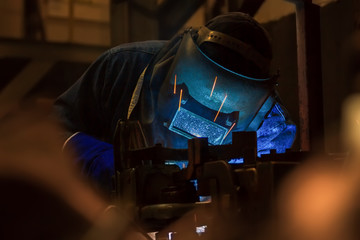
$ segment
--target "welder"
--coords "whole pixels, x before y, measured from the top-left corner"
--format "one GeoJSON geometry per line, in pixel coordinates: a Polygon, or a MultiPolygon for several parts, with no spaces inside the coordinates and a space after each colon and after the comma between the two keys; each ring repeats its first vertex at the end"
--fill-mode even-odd
{"type": "Polygon", "coordinates": [[[240,12],[231,12],[214,18],[199,28],[187,29],[167,41],[160,40],[129,43],[115,47],[103,53],[87,70],[76,83],[58,98],[55,104],[55,111],[61,123],[67,131],[64,149],[72,148],[76,152],[77,160],[85,174],[95,181],[105,191],[112,191],[111,178],[114,174],[113,151],[113,137],[119,119],[139,120],[142,126],[147,144],[151,146],[160,142],[164,147],[177,148],[186,148],[188,139],[196,137],[207,137],[210,145],[231,144],[231,132],[236,131],[256,131],[258,139],[258,155],[269,152],[271,148],[283,152],[292,146],[296,132],[296,127],[290,119],[276,91],[278,73],[271,73],[272,50],[269,35],[261,25],[248,15],[240,12]]]}

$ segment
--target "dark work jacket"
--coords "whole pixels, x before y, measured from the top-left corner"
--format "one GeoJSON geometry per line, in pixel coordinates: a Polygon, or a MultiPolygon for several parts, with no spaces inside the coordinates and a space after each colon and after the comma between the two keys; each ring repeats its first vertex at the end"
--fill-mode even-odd
{"type": "MultiPolygon", "coordinates": [[[[84,173],[96,182],[103,190],[108,191],[112,190],[111,177],[114,173],[113,154],[113,138],[118,120],[127,118],[129,104],[140,75],[146,69],[144,80],[139,100],[132,118],[138,118],[145,126],[155,122],[154,100],[164,75],[168,70],[182,37],[181,33],[169,41],[149,41],[124,44],[106,51],[96,60],[92,64],[79,80],[56,100],[54,108],[56,114],[61,123],[69,133],[77,133],[67,140],[65,149],[69,147],[74,148],[78,157],[77,161],[84,173]]],[[[257,132],[258,140],[258,154],[267,153],[271,149],[275,149],[280,153],[292,146],[295,136],[296,128],[289,118],[286,111],[280,102],[276,102],[266,116],[257,132]]],[[[176,137],[162,126],[154,125],[151,130],[145,131],[150,145],[160,142],[167,146],[163,139],[176,137]]],[[[168,147],[180,147],[169,144],[168,147]]]]}

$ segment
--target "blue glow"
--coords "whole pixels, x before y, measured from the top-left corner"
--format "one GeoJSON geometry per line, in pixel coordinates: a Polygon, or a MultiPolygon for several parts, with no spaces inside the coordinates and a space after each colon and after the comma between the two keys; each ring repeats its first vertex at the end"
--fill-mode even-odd
{"type": "Polygon", "coordinates": [[[268,116],[264,121],[261,127],[257,131],[258,156],[261,156],[261,154],[269,154],[271,149],[275,149],[277,153],[283,153],[292,146],[296,135],[296,126],[290,121],[285,119],[286,114],[279,104],[276,104],[268,116]]]}
{"type": "Polygon", "coordinates": [[[202,202],[211,202],[211,196],[199,196],[199,201],[202,202]]]}
{"type": "Polygon", "coordinates": [[[244,163],[244,159],[243,158],[240,158],[236,159],[232,159],[227,163],[232,164],[243,164],[244,163]]]}
{"type": "Polygon", "coordinates": [[[164,163],[167,165],[176,165],[181,169],[186,168],[188,164],[188,161],[186,160],[182,161],[178,161],[168,160],[164,163]]]}
{"type": "Polygon", "coordinates": [[[193,179],[195,180],[190,180],[191,184],[192,182],[197,192],[198,188],[197,179],[193,179]]]}
{"type": "Polygon", "coordinates": [[[181,107],[176,113],[170,125],[169,130],[170,130],[190,139],[196,137],[207,137],[210,144],[215,145],[221,145],[228,130],[228,129],[217,124],[202,117],[187,110],[181,107]]]}

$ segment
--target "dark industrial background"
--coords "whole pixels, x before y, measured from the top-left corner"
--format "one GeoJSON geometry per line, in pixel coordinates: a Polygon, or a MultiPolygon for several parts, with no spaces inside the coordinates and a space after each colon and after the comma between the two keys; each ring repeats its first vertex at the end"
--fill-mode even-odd
{"type": "MultiPolygon", "coordinates": [[[[87,186],[73,169],[71,158],[62,159],[61,148],[63,142],[54,137],[59,132],[47,124],[46,117],[50,115],[53,101],[78,79],[91,63],[105,50],[122,43],[156,39],[168,39],[186,27],[203,25],[208,19],[225,12],[240,11],[250,14],[268,29],[273,43],[273,71],[280,73],[278,90],[283,101],[299,130],[293,151],[308,150],[299,135],[308,134],[312,151],[318,145],[320,152],[323,144],[326,152],[337,153],[343,151],[341,138],[342,104],[349,95],[360,91],[356,76],[360,68],[360,38],[356,39],[360,26],[360,0],[163,0],[0,0],[0,207],[0,239],[107,239],[101,235],[96,238],[86,238],[85,233],[95,233],[91,224],[98,220],[99,209],[104,210],[108,203],[101,196],[87,186]],[[315,11],[309,13],[301,4],[314,6],[315,11]],[[297,60],[299,55],[305,57],[305,63],[297,60]],[[305,78],[298,77],[305,67],[305,78]],[[305,93],[309,95],[307,99],[298,96],[305,93]],[[304,108],[310,111],[308,115],[301,112],[304,108]],[[314,139],[319,140],[321,144],[314,143],[314,139]],[[34,112],[42,114],[33,117],[34,112]],[[308,104],[302,104],[308,99],[308,104]]],[[[303,203],[303,207],[318,203],[325,207],[328,199],[327,190],[337,196],[345,192],[337,193],[339,180],[338,176],[346,176],[349,172],[360,178],[351,171],[345,172],[327,175],[317,167],[313,167],[309,174],[301,175],[300,187],[305,181],[305,188],[311,191],[298,194],[308,196],[303,203]],[[312,188],[312,182],[319,188],[312,188]],[[318,201],[318,196],[323,197],[322,201],[318,201]]],[[[316,221],[321,214],[314,214],[305,207],[303,212],[308,213],[308,220],[316,221]]],[[[358,200],[358,181],[350,181],[354,186],[354,199],[358,200]]],[[[269,179],[263,177],[265,183],[262,187],[269,190],[272,186],[269,179]]],[[[358,203],[354,215],[358,224],[358,203]]],[[[296,185],[293,189],[303,189],[296,185]]],[[[353,229],[359,230],[357,223],[353,229]]],[[[331,206],[325,210],[331,211],[331,206]]]]}
{"type": "MultiPolygon", "coordinates": [[[[111,0],[43,0],[7,0],[0,3],[1,22],[0,27],[0,105],[0,118],[5,118],[11,111],[20,107],[36,106],[49,111],[53,100],[79,77],[87,67],[101,52],[120,43],[153,39],[168,39],[184,27],[201,25],[208,19],[221,13],[229,11],[242,11],[251,14],[269,30],[273,42],[274,58],[274,71],[280,70],[279,92],[293,119],[299,125],[298,75],[295,6],[292,2],[281,0],[239,0],[235,1],[197,0],[111,0]]],[[[327,151],[335,152],[341,151],[339,139],[342,101],[354,90],[354,84],[348,74],[346,49],[350,38],[358,25],[360,3],[356,0],[320,0],[311,2],[320,7],[320,20],[321,54],[325,143],[327,151]]],[[[297,139],[294,148],[299,148],[299,140],[297,139]]]]}

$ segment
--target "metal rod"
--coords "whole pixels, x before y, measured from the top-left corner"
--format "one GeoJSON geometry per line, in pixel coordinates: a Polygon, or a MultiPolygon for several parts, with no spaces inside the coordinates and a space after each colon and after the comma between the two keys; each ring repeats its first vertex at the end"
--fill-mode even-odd
{"type": "Polygon", "coordinates": [[[300,138],[300,149],[304,151],[315,151],[320,152],[324,150],[324,124],[323,101],[322,71],[321,60],[321,39],[320,16],[320,7],[312,3],[312,0],[286,0],[295,4],[296,8],[297,47],[298,63],[298,85],[300,129],[299,128],[300,138]]]}

